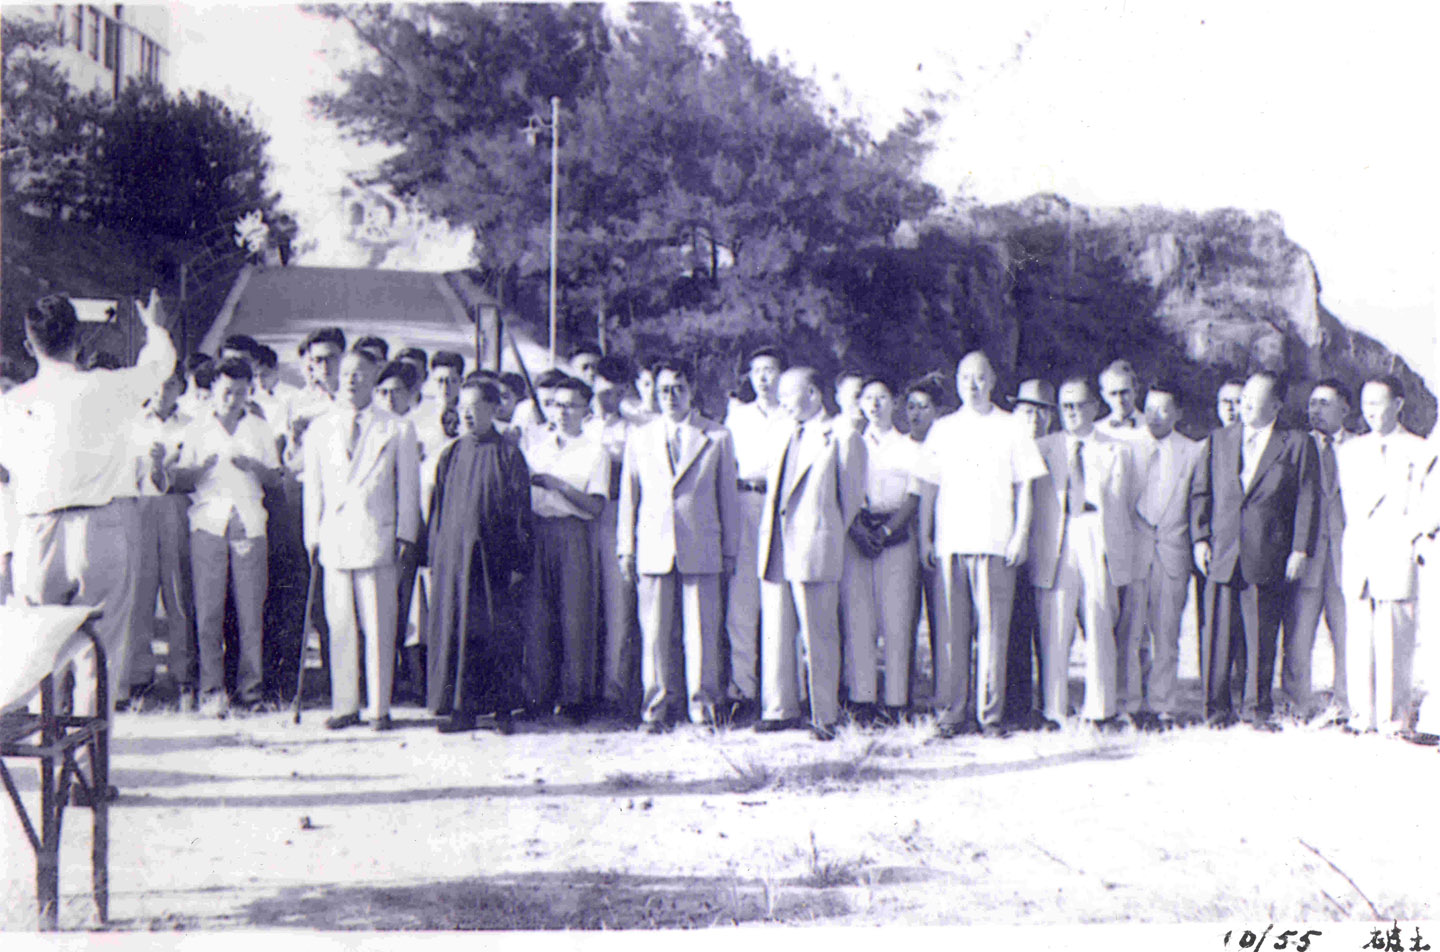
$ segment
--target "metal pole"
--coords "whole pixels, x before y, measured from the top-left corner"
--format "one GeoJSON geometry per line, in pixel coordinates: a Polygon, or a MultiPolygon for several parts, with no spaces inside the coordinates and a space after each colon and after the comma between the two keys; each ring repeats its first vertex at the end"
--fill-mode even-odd
{"type": "Polygon", "coordinates": [[[551,96],[552,149],[551,162],[550,251],[549,289],[549,334],[550,364],[552,368],[556,366],[557,358],[557,310],[556,306],[557,278],[556,270],[558,251],[558,110],[560,100],[558,96],[551,96]]]}

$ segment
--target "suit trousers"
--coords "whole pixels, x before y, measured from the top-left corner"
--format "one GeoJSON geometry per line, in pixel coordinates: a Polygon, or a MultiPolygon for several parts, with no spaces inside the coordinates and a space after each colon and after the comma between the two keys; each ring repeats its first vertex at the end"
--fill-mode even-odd
{"type": "Polygon", "coordinates": [[[1408,726],[1415,647],[1415,600],[1391,601],[1361,597],[1349,602],[1346,653],[1347,678],[1350,695],[1350,725],[1357,729],[1377,729],[1391,733],[1408,726]]]}
{"type": "Polygon", "coordinates": [[[264,634],[263,610],[268,577],[266,536],[247,537],[238,515],[232,510],[224,537],[200,530],[192,531],[190,546],[195,593],[201,693],[219,691],[225,688],[224,638],[226,591],[232,591],[239,639],[239,651],[236,680],[236,693],[243,701],[259,700],[263,683],[262,658],[264,634]]]}
{"type": "Polygon", "coordinates": [[[338,716],[358,713],[360,709],[360,654],[363,646],[369,717],[373,719],[387,715],[390,709],[395,655],[394,648],[398,609],[398,568],[394,563],[363,569],[341,569],[325,566],[322,583],[329,637],[332,713],[338,716]]]}
{"type": "Polygon", "coordinates": [[[589,522],[575,517],[551,518],[538,516],[534,521],[534,568],[531,579],[529,620],[523,652],[524,693],[527,706],[546,714],[557,701],[562,705],[582,705],[591,699],[595,682],[597,643],[594,609],[594,580],[589,522]]]}
{"type": "Polygon", "coordinates": [[[719,574],[684,574],[674,572],[664,575],[639,575],[637,585],[639,612],[642,633],[641,676],[644,691],[642,718],[647,723],[664,722],[669,715],[671,706],[683,701],[690,720],[698,724],[713,719],[716,706],[724,695],[721,680],[721,590],[719,574]],[[679,680],[677,651],[683,653],[683,683],[679,680]]]}
{"type": "Polygon", "coordinates": [[[729,578],[725,627],[729,656],[730,680],[727,692],[731,700],[756,699],[760,696],[760,665],[761,583],[759,579],[759,534],[764,511],[764,493],[746,491],[739,493],[739,533],[736,569],[733,576],[729,578]]]}
{"type": "Polygon", "coordinates": [[[908,704],[910,664],[919,611],[919,569],[917,545],[913,535],[906,542],[883,549],[875,559],[866,559],[856,550],[850,553],[847,561],[848,589],[842,580],[841,602],[844,640],[843,672],[851,703],[876,703],[883,643],[884,703],[896,708],[908,704]]]}
{"type": "Polygon", "coordinates": [[[429,594],[431,587],[431,574],[429,566],[417,566],[411,585],[407,586],[402,576],[400,583],[399,622],[400,633],[400,646],[404,648],[423,646],[426,642],[426,634],[428,630],[429,594]]]}
{"type": "Polygon", "coordinates": [[[1042,635],[1042,661],[1045,718],[1062,723],[1068,716],[1068,666],[1077,620],[1083,625],[1086,641],[1085,694],[1080,716],[1092,720],[1105,720],[1117,713],[1117,648],[1115,631],[1119,613],[1118,596],[1107,565],[1102,524],[1098,514],[1085,514],[1068,518],[1053,587],[1037,591],[1042,635]]]}
{"type": "Polygon", "coordinates": [[[185,495],[170,494],[162,496],[142,497],[137,501],[139,516],[136,570],[137,582],[134,619],[131,626],[130,660],[124,681],[131,688],[144,686],[152,680],[156,661],[152,646],[161,630],[167,647],[166,666],[170,675],[182,686],[193,686],[194,680],[195,638],[188,517],[189,499],[185,495]],[[157,628],[156,605],[158,599],[164,610],[163,629],[157,628]]]}
{"type": "Polygon", "coordinates": [[[1022,725],[1027,722],[1032,712],[1039,709],[1036,704],[1037,684],[1043,685],[1043,671],[1039,662],[1041,655],[1041,634],[1036,590],[1031,581],[1028,564],[1018,566],[1007,653],[1005,699],[1003,710],[1003,720],[1022,725]]]}
{"type": "MultiPolygon", "coordinates": [[[[289,698],[296,685],[308,620],[303,617],[310,584],[310,558],[303,541],[302,488],[298,480],[287,473],[278,487],[265,490],[267,558],[267,586],[263,626],[266,634],[263,655],[267,695],[289,698]]],[[[318,596],[311,610],[316,617],[324,617],[318,596]]]]}
{"type": "Polygon", "coordinates": [[[1178,578],[1170,577],[1158,559],[1152,561],[1145,576],[1128,585],[1129,595],[1122,609],[1116,631],[1117,655],[1117,708],[1131,714],[1144,710],[1171,715],[1179,713],[1178,684],[1178,652],[1181,620],[1190,585],[1190,573],[1178,578]]]}
{"type": "Polygon", "coordinates": [[[1289,610],[1284,620],[1281,680],[1282,696],[1293,712],[1306,717],[1314,713],[1313,687],[1311,671],[1314,643],[1322,613],[1330,633],[1334,664],[1332,703],[1341,713],[1348,712],[1347,679],[1347,605],[1331,560],[1326,554],[1319,586],[1309,588],[1297,586],[1290,599],[1289,610]]]}
{"type": "Polygon", "coordinates": [[[786,720],[800,716],[801,705],[799,677],[801,660],[797,651],[797,634],[804,656],[805,685],[809,698],[812,724],[830,726],[838,720],[841,652],[838,610],[839,586],[837,582],[793,582],[767,580],[760,582],[762,631],[762,715],[765,720],[786,720]]]}
{"type": "Polygon", "coordinates": [[[938,568],[937,637],[935,647],[935,707],[940,725],[959,725],[973,713],[983,725],[998,725],[1003,715],[1008,640],[1013,604],[1016,569],[1006,566],[1001,556],[977,555],[949,555],[938,568]],[[971,686],[972,645],[977,670],[971,686]]]}
{"type": "MultiPolygon", "coordinates": [[[[595,561],[600,601],[600,616],[604,625],[603,652],[601,658],[599,696],[627,711],[633,711],[638,703],[637,652],[640,642],[637,614],[637,584],[626,580],[616,555],[618,506],[617,500],[609,500],[594,525],[595,561]]],[[[720,624],[719,603],[717,602],[716,626],[720,624]]],[[[718,640],[720,633],[718,626],[714,634],[718,640]]]]}
{"type": "MultiPolygon", "coordinates": [[[[134,613],[135,571],[131,541],[140,530],[137,499],[126,497],[95,508],[75,509],[21,517],[13,558],[14,597],[21,603],[86,605],[100,607],[104,613],[92,626],[106,654],[108,699],[112,710],[128,661],[128,629],[134,613]]],[[[75,711],[99,713],[94,692],[95,664],[93,652],[85,651],[76,662],[75,711]]]]}
{"type": "Polygon", "coordinates": [[[922,600],[927,633],[926,641],[930,666],[929,677],[925,678],[920,665],[918,645],[918,630],[914,635],[917,647],[912,653],[910,691],[911,697],[933,699],[935,690],[936,642],[938,627],[938,617],[937,609],[942,597],[939,578],[943,573],[938,569],[932,570],[922,566],[920,570],[917,597],[922,600]]]}
{"type": "Polygon", "coordinates": [[[1244,674],[1241,696],[1243,717],[1269,717],[1273,711],[1272,692],[1279,626],[1288,594],[1284,581],[1262,586],[1248,583],[1238,579],[1230,583],[1220,583],[1207,579],[1203,596],[1205,624],[1201,631],[1202,671],[1206,717],[1233,714],[1231,669],[1244,674]]]}

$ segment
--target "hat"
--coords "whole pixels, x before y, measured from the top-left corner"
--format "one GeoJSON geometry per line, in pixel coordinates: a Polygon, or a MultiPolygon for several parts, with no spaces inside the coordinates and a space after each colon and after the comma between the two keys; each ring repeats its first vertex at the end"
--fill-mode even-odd
{"type": "Polygon", "coordinates": [[[1038,379],[1030,379],[1021,383],[1015,396],[1012,400],[1013,404],[1027,403],[1052,409],[1056,406],[1055,387],[1048,382],[1038,379]]]}

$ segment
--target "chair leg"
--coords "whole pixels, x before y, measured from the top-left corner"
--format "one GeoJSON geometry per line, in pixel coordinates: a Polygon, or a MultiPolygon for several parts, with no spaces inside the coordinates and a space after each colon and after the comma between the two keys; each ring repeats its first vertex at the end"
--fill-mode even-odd
{"type": "Polygon", "coordinates": [[[98,921],[102,924],[108,923],[108,830],[109,790],[108,771],[109,763],[108,730],[102,730],[90,742],[92,790],[99,792],[97,796],[92,797],[92,886],[98,921]]]}
{"type": "Polygon", "coordinates": [[[59,846],[56,778],[53,761],[45,757],[40,763],[41,843],[36,852],[36,879],[38,927],[41,931],[56,931],[58,927],[59,881],[58,850],[59,846]]]}

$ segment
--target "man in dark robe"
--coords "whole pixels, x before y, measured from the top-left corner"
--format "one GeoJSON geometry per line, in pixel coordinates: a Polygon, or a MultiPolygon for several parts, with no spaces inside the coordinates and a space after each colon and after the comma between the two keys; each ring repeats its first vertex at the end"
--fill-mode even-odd
{"type": "Polygon", "coordinates": [[[432,575],[428,638],[428,706],[435,715],[448,716],[438,727],[442,734],[476,729],[480,715],[494,712],[496,729],[508,733],[511,710],[518,705],[522,642],[520,621],[523,579],[533,560],[529,470],[520,451],[492,425],[501,397],[493,381],[469,377],[463,385],[459,399],[460,435],[440,456],[429,513],[427,559],[432,575]]]}

